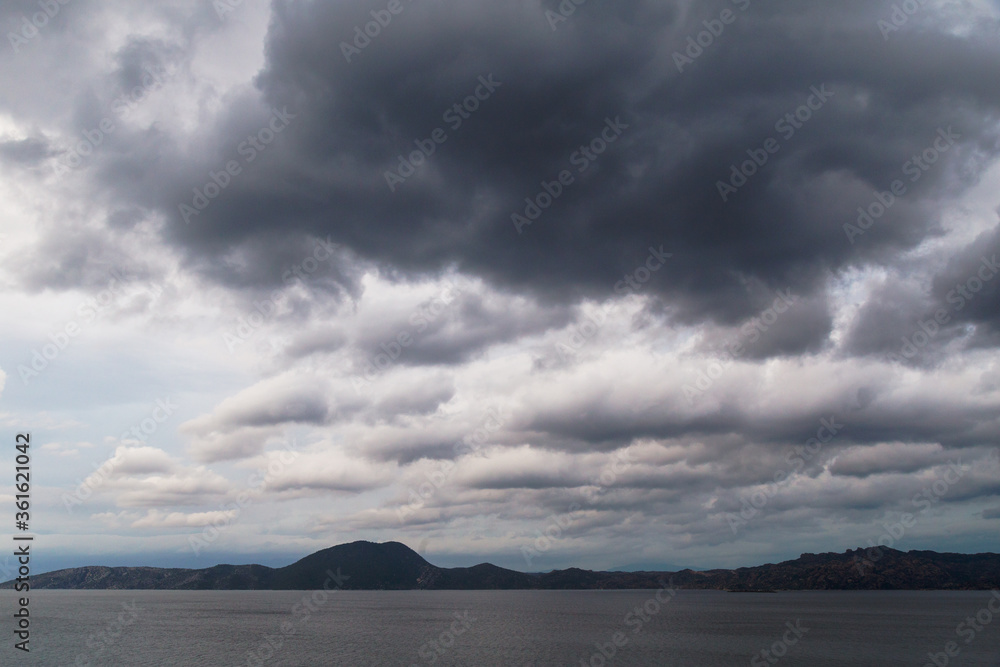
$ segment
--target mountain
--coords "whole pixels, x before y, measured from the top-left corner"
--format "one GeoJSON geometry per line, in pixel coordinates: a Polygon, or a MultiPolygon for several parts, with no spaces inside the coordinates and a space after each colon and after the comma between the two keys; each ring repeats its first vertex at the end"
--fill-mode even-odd
{"type": "MultiPolygon", "coordinates": [[[[64,589],[144,589],[167,590],[240,590],[269,588],[275,570],[261,565],[217,565],[206,569],[175,569],[144,567],[117,567],[89,566],[61,570],[39,575],[32,575],[30,582],[32,588],[64,589]]],[[[0,588],[12,588],[13,582],[5,582],[0,588]]]]}
{"type": "Polygon", "coordinates": [[[978,590],[995,589],[1000,581],[1000,555],[989,553],[969,555],[928,551],[901,551],[882,547],[877,550],[849,550],[845,553],[803,554],[796,560],[734,570],[684,571],[674,574],[674,581],[679,587],[739,590],[901,590],[926,589],[949,590],[978,590]]]}
{"type": "MultiPolygon", "coordinates": [[[[645,589],[657,589],[669,582],[676,588],[745,591],[780,590],[984,590],[1000,588],[1000,555],[989,553],[971,555],[925,551],[903,552],[886,548],[849,550],[844,553],[802,554],[799,559],[747,568],[696,571],[688,569],[677,572],[601,572],[574,568],[530,575],[485,563],[465,568],[438,568],[399,542],[376,543],[361,541],[320,550],[284,568],[271,568],[259,565],[220,565],[200,570],[139,567],[84,567],[61,570],[30,577],[33,589],[266,590],[311,590],[325,587],[358,590],[645,589]]],[[[14,582],[5,582],[0,588],[12,588],[14,582]]]]}
{"type": "Polygon", "coordinates": [[[341,583],[341,588],[364,590],[401,590],[427,588],[427,584],[435,578],[439,569],[429,563],[413,550],[399,542],[375,543],[359,541],[325,549],[310,555],[288,566],[275,570],[273,576],[266,587],[274,589],[299,590],[318,588],[315,582],[325,581],[327,571],[340,572],[348,577],[341,583]]]}

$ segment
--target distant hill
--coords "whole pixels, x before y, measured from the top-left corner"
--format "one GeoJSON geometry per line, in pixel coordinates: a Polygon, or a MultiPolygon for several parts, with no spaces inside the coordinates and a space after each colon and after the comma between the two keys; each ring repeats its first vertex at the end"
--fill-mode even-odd
{"type": "MultiPolygon", "coordinates": [[[[324,587],[356,590],[647,589],[659,588],[667,581],[677,588],[746,591],[775,590],[983,590],[1000,588],[1000,555],[990,553],[970,555],[921,551],[904,552],[883,548],[870,560],[863,549],[838,553],[804,554],[792,561],[731,570],[660,572],[598,572],[573,568],[537,574],[526,574],[485,563],[465,568],[440,568],[429,563],[412,549],[398,542],[377,543],[360,541],[321,550],[283,568],[271,568],[259,565],[219,565],[204,569],[170,569],[143,567],[108,567],[92,566],[60,570],[30,577],[34,589],[263,590],[310,590],[324,587]]],[[[0,588],[11,588],[14,582],[5,582],[0,588]]]]}
{"type": "Polygon", "coordinates": [[[869,557],[863,548],[843,553],[803,554],[796,560],[733,570],[685,571],[674,574],[674,583],[683,588],[751,590],[985,590],[997,588],[1000,583],[1000,555],[989,553],[971,555],[928,551],[914,551],[904,552],[883,547],[869,557]]]}

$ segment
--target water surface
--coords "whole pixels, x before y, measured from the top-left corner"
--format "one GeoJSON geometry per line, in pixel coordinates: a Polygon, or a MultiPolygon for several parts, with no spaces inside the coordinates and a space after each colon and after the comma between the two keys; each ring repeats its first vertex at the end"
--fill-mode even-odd
{"type": "MultiPolygon", "coordinates": [[[[926,666],[932,653],[951,666],[1000,666],[1000,613],[994,621],[989,606],[991,592],[784,592],[773,594],[678,591],[675,596],[655,591],[338,591],[326,592],[162,591],[32,591],[30,656],[12,650],[14,593],[0,592],[4,645],[0,650],[0,665],[224,666],[269,665],[276,667],[457,665],[580,666],[618,665],[703,667],[736,665],[883,666],[926,666]],[[951,658],[944,653],[950,641],[960,652],[951,658]],[[958,625],[980,615],[975,627],[958,625]],[[770,661],[761,652],[771,650],[770,661]]],[[[992,605],[1000,610],[1000,597],[992,605]]]]}

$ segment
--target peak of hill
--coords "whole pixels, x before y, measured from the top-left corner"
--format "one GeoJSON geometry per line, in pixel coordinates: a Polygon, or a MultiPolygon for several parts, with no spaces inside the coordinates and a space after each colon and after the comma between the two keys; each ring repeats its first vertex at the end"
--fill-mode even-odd
{"type": "Polygon", "coordinates": [[[436,568],[407,546],[397,542],[376,543],[364,541],[360,541],[328,548],[309,555],[290,565],[276,570],[270,588],[296,590],[314,588],[316,580],[323,582],[329,575],[327,570],[335,574],[339,570],[348,577],[341,583],[340,588],[370,590],[402,590],[426,587],[422,584],[434,578],[436,568]]]}

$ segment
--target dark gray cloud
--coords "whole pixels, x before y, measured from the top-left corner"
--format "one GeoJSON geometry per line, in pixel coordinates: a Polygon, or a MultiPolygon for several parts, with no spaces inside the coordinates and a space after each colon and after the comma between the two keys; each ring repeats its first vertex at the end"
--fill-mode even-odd
{"type": "Polygon", "coordinates": [[[875,355],[893,359],[904,363],[930,366],[940,362],[945,356],[943,348],[955,336],[962,332],[947,312],[942,324],[935,320],[935,314],[938,310],[925,292],[921,285],[906,281],[905,276],[897,274],[891,276],[878,286],[865,304],[859,311],[842,349],[845,354],[875,355]],[[921,321],[935,334],[931,338],[921,325],[921,321]],[[913,341],[914,334],[921,345],[918,349],[913,341]]]}
{"type": "Polygon", "coordinates": [[[34,166],[48,158],[52,157],[57,154],[43,137],[30,137],[25,139],[0,142],[0,158],[17,166],[34,166]]]}
{"type": "Polygon", "coordinates": [[[102,164],[102,176],[143,194],[138,203],[170,216],[166,237],[214,279],[235,285],[242,280],[274,281],[272,272],[241,276],[206,259],[236,249],[254,256],[253,266],[275,265],[284,251],[276,239],[329,235],[364,258],[411,274],[435,273],[450,265],[506,288],[559,300],[610,294],[614,284],[642,262],[650,245],[665,244],[676,256],[648,287],[669,299],[679,319],[737,324],[760,309],[743,287],[749,278],[775,291],[789,287],[813,302],[812,316],[760,349],[762,356],[817,349],[830,331],[821,305],[827,272],[868,262],[880,263],[940,232],[935,203],[962,188],[956,174],[974,151],[995,151],[991,118],[998,105],[996,42],[975,35],[962,39],[938,32],[885,41],[875,25],[881,13],[865,3],[852,3],[857,15],[820,3],[774,6],[752,3],[700,58],[678,73],[671,54],[731,2],[701,3],[686,16],[674,5],[637,1],[584,7],[555,32],[540,11],[521,4],[499,7],[482,3],[406,5],[404,12],[348,64],[339,46],[366,17],[358,7],[343,4],[276,2],[264,69],[256,80],[267,104],[296,115],[282,135],[189,225],[177,212],[248,136],[266,125],[268,115],[237,99],[211,132],[201,154],[179,156],[165,137],[150,136],[129,154],[102,164]],[[843,227],[896,179],[906,179],[905,165],[948,127],[961,137],[870,230],[850,244],[843,227]],[[390,193],[383,174],[440,126],[449,137],[416,173],[390,193]],[[576,180],[536,222],[518,234],[510,218],[565,168],[576,180]],[[725,203],[715,187],[769,137],[779,140],[780,151],[725,203]],[[479,77],[493,75],[502,85],[455,131],[442,118],[443,111],[475,92],[479,77]],[[573,153],[599,135],[608,117],[630,126],[581,174],[570,161],[573,153]],[[793,135],[775,123],[810,100],[814,85],[833,94],[793,135]]]}
{"type": "Polygon", "coordinates": [[[413,342],[398,356],[398,363],[405,365],[457,364],[496,344],[537,334],[567,324],[572,314],[568,307],[556,307],[541,308],[538,304],[510,298],[505,295],[484,295],[447,288],[441,294],[418,305],[409,313],[400,313],[400,319],[383,323],[362,333],[355,342],[360,357],[359,370],[384,351],[382,346],[396,340],[402,334],[408,335],[413,342]]]}
{"type": "Polygon", "coordinates": [[[922,470],[933,465],[944,463],[955,454],[944,450],[938,445],[905,445],[901,443],[884,443],[869,447],[852,448],[842,453],[830,467],[830,472],[835,475],[866,477],[871,475],[892,472],[912,472],[922,470]]]}
{"type": "Polygon", "coordinates": [[[818,352],[826,346],[833,326],[833,317],[827,302],[827,293],[819,292],[808,298],[801,298],[789,289],[763,294],[751,289],[746,297],[756,303],[762,303],[761,310],[735,327],[721,329],[705,336],[704,347],[709,350],[728,350],[744,359],[765,359],[777,356],[791,356],[818,352]]]}
{"type": "MultiPolygon", "coordinates": [[[[47,289],[66,290],[75,288],[101,291],[110,289],[117,294],[122,286],[122,277],[138,276],[133,257],[115,239],[102,231],[70,225],[57,231],[58,225],[46,225],[47,237],[35,247],[35,252],[32,256],[15,259],[15,263],[20,269],[21,284],[31,292],[47,289]],[[128,276],[121,273],[122,269],[127,269],[128,276]]],[[[147,272],[140,269],[143,277],[148,277],[147,272]]]]}
{"type": "Polygon", "coordinates": [[[981,326],[995,334],[1000,328],[1000,301],[997,297],[1000,292],[1000,224],[992,229],[981,234],[966,247],[950,259],[946,268],[934,277],[933,292],[936,302],[953,316],[957,323],[966,323],[981,326]]]}
{"type": "Polygon", "coordinates": [[[178,67],[177,63],[183,59],[183,50],[180,45],[168,43],[160,40],[132,37],[125,45],[121,47],[116,55],[118,69],[113,78],[114,90],[117,94],[116,99],[124,99],[125,103],[139,104],[147,93],[141,89],[151,89],[162,83],[157,81],[157,77],[166,79],[175,74],[178,67]]]}
{"type": "Polygon", "coordinates": [[[945,266],[927,278],[927,285],[909,264],[904,264],[883,282],[860,310],[846,339],[843,351],[848,354],[883,355],[910,365],[932,366],[948,358],[954,346],[996,348],[1000,311],[996,297],[1000,288],[1000,226],[995,226],[949,257],[945,266]]]}

